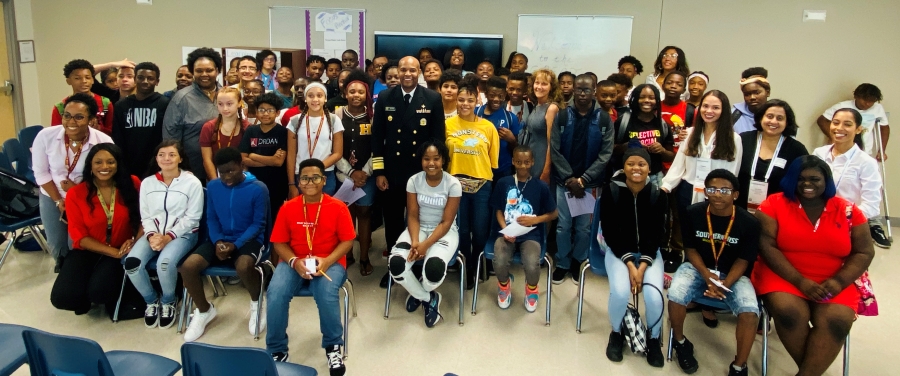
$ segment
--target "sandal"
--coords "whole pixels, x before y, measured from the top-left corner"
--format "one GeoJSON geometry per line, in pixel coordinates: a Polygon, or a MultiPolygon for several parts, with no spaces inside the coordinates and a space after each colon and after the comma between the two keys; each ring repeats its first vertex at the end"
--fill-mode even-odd
{"type": "Polygon", "coordinates": [[[707,318],[706,315],[702,315],[702,319],[705,325],[710,328],[716,328],[718,325],[718,320],[715,316],[715,311],[711,310],[707,310],[705,309],[701,311],[703,312],[701,313],[712,313],[712,314],[714,318],[712,319],[707,318]]]}
{"type": "Polygon", "coordinates": [[[359,260],[359,264],[360,274],[363,276],[367,276],[372,274],[373,272],[373,268],[371,263],[370,260],[361,260],[363,259],[359,260]]]}

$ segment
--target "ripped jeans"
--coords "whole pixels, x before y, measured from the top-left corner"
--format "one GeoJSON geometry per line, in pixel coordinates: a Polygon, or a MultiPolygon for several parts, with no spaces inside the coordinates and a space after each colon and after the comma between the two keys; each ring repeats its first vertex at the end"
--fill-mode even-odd
{"type": "Polygon", "coordinates": [[[146,267],[149,261],[154,261],[162,290],[161,304],[175,303],[176,297],[176,290],[179,262],[191,251],[198,241],[198,233],[189,233],[171,241],[159,252],[152,250],[146,236],[139,238],[124,259],[125,271],[132,283],[142,296],[147,304],[156,303],[158,296],[151,283],[146,267]]]}

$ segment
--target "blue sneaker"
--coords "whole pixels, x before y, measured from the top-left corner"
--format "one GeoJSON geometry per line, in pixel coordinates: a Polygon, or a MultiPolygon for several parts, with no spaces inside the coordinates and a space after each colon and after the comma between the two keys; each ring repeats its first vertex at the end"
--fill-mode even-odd
{"type": "Polygon", "coordinates": [[[422,301],[415,298],[411,295],[409,295],[406,301],[406,310],[411,313],[416,311],[422,303],[422,301]]]}
{"type": "Polygon", "coordinates": [[[440,293],[432,291],[430,301],[425,304],[424,308],[425,314],[424,318],[426,326],[430,328],[435,326],[435,325],[442,320],[442,317],[439,310],[442,297],[440,293]]]}

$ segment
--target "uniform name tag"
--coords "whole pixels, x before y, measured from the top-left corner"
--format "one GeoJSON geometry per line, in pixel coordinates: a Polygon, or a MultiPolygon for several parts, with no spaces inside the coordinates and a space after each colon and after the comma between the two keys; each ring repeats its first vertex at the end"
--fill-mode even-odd
{"type": "Polygon", "coordinates": [[[396,111],[396,108],[394,107],[385,107],[385,111],[396,111]]]}

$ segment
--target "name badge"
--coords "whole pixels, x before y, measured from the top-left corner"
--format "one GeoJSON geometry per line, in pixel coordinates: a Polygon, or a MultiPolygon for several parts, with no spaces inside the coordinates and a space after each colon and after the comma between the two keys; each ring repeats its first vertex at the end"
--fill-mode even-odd
{"type": "Polygon", "coordinates": [[[420,120],[420,126],[426,126],[427,124],[427,120],[423,118],[423,119],[420,120]]]}
{"type": "Polygon", "coordinates": [[[767,197],[768,183],[762,181],[756,180],[751,180],[750,184],[748,188],[748,203],[747,208],[750,213],[755,213],[759,206],[767,197]]]}
{"type": "Polygon", "coordinates": [[[786,160],[782,158],[777,158],[776,156],[772,162],[775,167],[778,167],[784,169],[786,164],[786,160]]]}
{"type": "Polygon", "coordinates": [[[705,181],[706,177],[711,171],[711,164],[712,160],[709,158],[696,158],[695,178],[695,182],[703,183],[705,181]]]}
{"type": "Polygon", "coordinates": [[[393,112],[397,110],[396,109],[395,107],[385,107],[385,111],[389,111],[393,112]]]}

